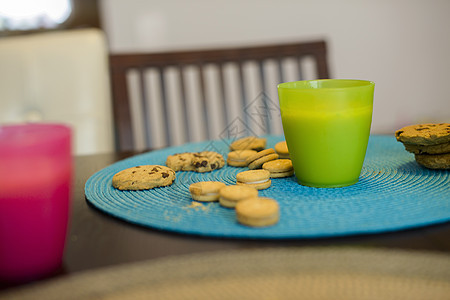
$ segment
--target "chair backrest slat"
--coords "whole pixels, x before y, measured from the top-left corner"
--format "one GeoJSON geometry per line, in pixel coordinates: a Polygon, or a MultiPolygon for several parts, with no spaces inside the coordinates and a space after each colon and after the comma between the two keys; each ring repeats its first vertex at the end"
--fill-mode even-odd
{"type": "MultiPolygon", "coordinates": [[[[238,72],[239,76],[238,77],[240,92],[240,103],[243,110],[247,107],[248,103],[247,104],[246,89],[246,78],[245,78],[243,62],[239,60],[238,65],[238,72]]],[[[249,125],[250,123],[249,115],[241,111],[244,121],[245,124],[249,125]]],[[[247,130],[249,128],[245,128],[247,132],[247,130]]]]}
{"type": "MultiPolygon", "coordinates": [[[[158,66],[159,79],[160,87],[161,98],[159,99],[161,100],[162,112],[165,117],[166,118],[163,118],[164,123],[164,127],[163,131],[165,132],[166,142],[166,143],[170,144],[173,142],[172,131],[172,127],[170,123],[170,118],[171,114],[169,113],[167,93],[166,86],[165,74],[165,70],[162,66],[158,66]]],[[[152,147],[154,146],[149,143],[146,143],[152,147]]]]}
{"type": "Polygon", "coordinates": [[[132,124],[133,120],[130,97],[127,74],[131,70],[138,70],[140,91],[133,94],[140,95],[141,108],[144,116],[145,148],[156,148],[205,139],[217,139],[231,134],[231,130],[238,134],[271,133],[279,133],[281,121],[274,118],[278,103],[275,86],[280,82],[309,79],[329,78],[329,74],[325,40],[287,44],[208,50],[195,50],[160,53],[134,53],[110,55],[110,61],[117,150],[135,150],[136,142],[132,124]],[[311,58],[315,65],[313,69],[315,73],[311,78],[306,78],[301,62],[305,58],[311,58]],[[156,122],[147,115],[153,104],[158,104],[161,109],[161,120],[156,122]],[[145,71],[151,69],[157,72],[157,86],[149,86],[145,71]],[[154,141],[156,129],[165,137],[165,142],[154,141]],[[160,90],[159,99],[149,96],[154,89],[160,90]],[[238,112],[233,112],[234,104],[239,107],[238,112]],[[241,125],[240,129],[235,128],[236,123],[241,125]],[[157,124],[163,128],[154,129],[157,124]],[[285,66],[290,64],[289,71],[285,66]]]}
{"type": "Polygon", "coordinates": [[[302,68],[301,59],[302,58],[296,57],[295,60],[297,68],[298,76],[299,80],[303,80],[304,77],[302,68]]]}
{"type": "Polygon", "coordinates": [[[278,70],[279,82],[285,82],[283,71],[283,61],[281,57],[277,57],[277,64],[278,70]]]}
{"type": "Polygon", "coordinates": [[[131,150],[133,149],[134,141],[132,133],[133,131],[131,117],[131,110],[129,96],[129,91],[127,81],[127,69],[123,67],[111,68],[111,73],[113,110],[115,130],[115,145],[116,149],[131,150]]]}
{"type": "MultiPolygon", "coordinates": [[[[267,102],[267,97],[265,97],[267,91],[265,82],[264,61],[259,61],[258,66],[259,75],[261,90],[261,102],[263,103],[259,103],[259,109],[258,111],[262,109],[267,112],[268,112],[269,106],[267,102]]],[[[266,114],[263,115],[265,128],[262,129],[268,134],[272,133],[270,118],[270,115],[266,113],[266,114]]]]}
{"type": "MultiPolygon", "coordinates": [[[[148,100],[147,93],[147,85],[145,81],[146,79],[145,72],[145,68],[139,68],[138,70],[139,82],[139,90],[140,94],[139,95],[142,100],[141,103],[141,116],[143,120],[147,120],[150,119],[149,114],[148,100]]],[[[146,139],[151,141],[152,139],[151,126],[150,122],[144,122],[144,135],[146,139]]]]}
{"type": "MultiPolygon", "coordinates": [[[[198,75],[200,86],[200,95],[202,116],[204,124],[209,124],[208,107],[209,109],[206,92],[206,87],[204,73],[204,65],[199,63],[198,68],[199,66],[199,71],[198,75]]],[[[211,131],[211,127],[209,126],[205,126],[204,128],[206,136],[206,138],[210,138],[212,134],[211,131]]]]}
{"type": "Polygon", "coordinates": [[[182,112],[183,112],[184,130],[184,136],[188,139],[186,140],[191,140],[191,131],[192,129],[190,125],[189,119],[189,115],[187,109],[188,104],[187,103],[187,98],[184,75],[184,70],[183,66],[179,65],[177,68],[177,73],[179,82],[179,86],[181,99],[180,107],[182,112]]]}
{"type": "Polygon", "coordinates": [[[229,115],[226,104],[227,103],[226,92],[225,84],[224,67],[223,63],[221,62],[222,63],[218,63],[219,86],[220,92],[220,102],[221,104],[220,109],[222,110],[225,124],[221,124],[224,125],[224,126],[229,123],[230,120],[229,115]]]}

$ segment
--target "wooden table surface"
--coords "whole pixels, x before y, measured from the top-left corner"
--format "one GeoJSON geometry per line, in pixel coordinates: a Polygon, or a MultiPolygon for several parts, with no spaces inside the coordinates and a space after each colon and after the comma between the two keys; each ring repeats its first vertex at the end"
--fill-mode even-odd
{"type": "Polygon", "coordinates": [[[82,271],[175,255],[224,250],[270,247],[319,247],[336,246],[402,249],[450,253],[450,222],[436,225],[401,231],[380,234],[362,235],[334,238],[283,240],[251,240],[212,238],[185,235],[162,231],[142,227],[128,223],[105,214],[90,205],[87,201],[84,194],[84,186],[89,177],[106,166],[132,155],[132,153],[113,153],[75,157],[75,177],[70,227],[64,261],[63,269],[52,277],[57,277],[82,271]]]}

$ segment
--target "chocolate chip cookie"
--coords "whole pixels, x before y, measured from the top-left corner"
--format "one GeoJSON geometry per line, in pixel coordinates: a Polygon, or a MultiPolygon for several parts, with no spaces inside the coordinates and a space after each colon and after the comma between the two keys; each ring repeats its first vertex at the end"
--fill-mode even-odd
{"type": "Polygon", "coordinates": [[[151,189],[157,187],[167,186],[172,184],[175,179],[175,171],[165,166],[155,165],[143,165],[129,168],[121,171],[115,174],[112,179],[112,186],[120,190],[142,190],[151,189]]]}
{"type": "Polygon", "coordinates": [[[166,164],[167,166],[175,171],[192,171],[194,170],[194,166],[192,165],[193,153],[189,153],[188,152],[184,153],[178,153],[173,155],[169,155],[166,160],[166,164]]]}
{"type": "Polygon", "coordinates": [[[225,163],[224,159],[222,155],[216,152],[210,151],[204,151],[200,152],[192,152],[180,153],[168,156],[166,160],[166,165],[176,171],[188,171],[205,172],[209,172],[223,167],[225,163]]]}
{"type": "Polygon", "coordinates": [[[223,167],[225,163],[223,156],[216,152],[210,151],[201,151],[203,152],[193,153],[192,164],[194,168],[194,171],[199,172],[209,172],[223,167]]]}
{"type": "Polygon", "coordinates": [[[427,123],[425,124],[420,124],[407,126],[400,129],[395,132],[395,135],[398,141],[406,144],[425,145],[434,145],[448,143],[450,142],[450,123],[441,123],[439,124],[427,123]]]}
{"type": "Polygon", "coordinates": [[[405,149],[409,152],[416,154],[435,154],[450,153],[450,142],[448,143],[439,144],[433,145],[420,145],[408,144],[404,144],[405,149]]]}
{"type": "Polygon", "coordinates": [[[444,123],[434,124],[428,123],[426,124],[421,124],[406,126],[395,132],[396,141],[402,142],[405,148],[409,152],[414,153],[416,162],[421,165],[431,169],[450,169],[450,123],[444,123]]]}
{"type": "Polygon", "coordinates": [[[417,162],[419,164],[430,169],[450,169],[450,153],[447,153],[443,154],[415,154],[415,159],[417,162]]]}

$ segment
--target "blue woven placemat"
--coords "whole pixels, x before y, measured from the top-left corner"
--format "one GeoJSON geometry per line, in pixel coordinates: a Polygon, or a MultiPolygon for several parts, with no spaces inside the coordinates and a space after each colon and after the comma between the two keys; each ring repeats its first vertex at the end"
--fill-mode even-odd
{"type": "MultiPolygon", "coordinates": [[[[147,164],[157,164],[164,165],[168,155],[180,152],[210,150],[222,153],[225,158],[228,151],[228,142],[223,140],[194,143],[146,153],[120,161],[94,174],[85,185],[86,198],[97,208],[111,215],[129,222],[148,227],[181,233],[216,237],[276,239],[326,237],[392,231],[450,221],[450,170],[429,170],[418,165],[414,160],[414,156],[404,150],[403,145],[390,136],[371,136],[362,172],[358,183],[348,187],[332,189],[324,189],[305,187],[297,184],[295,177],[273,179],[269,189],[259,191],[260,196],[272,197],[280,203],[280,222],[274,226],[263,228],[249,228],[237,223],[234,210],[222,207],[217,203],[204,203],[199,207],[193,207],[188,185],[196,181],[216,180],[224,182],[228,185],[235,184],[235,174],[247,169],[227,166],[209,173],[177,172],[176,180],[172,186],[143,191],[120,191],[113,188],[111,184],[112,177],[116,172],[132,166],[147,164]]],[[[275,143],[285,138],[281,136],[268,136],[268,147],[273,147],[275,143]]]]}

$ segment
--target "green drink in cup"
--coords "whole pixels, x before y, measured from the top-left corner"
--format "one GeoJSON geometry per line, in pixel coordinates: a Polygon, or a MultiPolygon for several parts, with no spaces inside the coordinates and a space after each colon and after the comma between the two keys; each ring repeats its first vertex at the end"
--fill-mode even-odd
{"type": "Polygon", "coordinates": [[[285,137],[298,182],[305,186],[329,188],[349,186],[357,182],[363,165],[369,137],[372,118],[373,105],[374,83],[370,81],[338,79],[301,81],[278,84],[278,91],[283,128],[285,137]]]}

